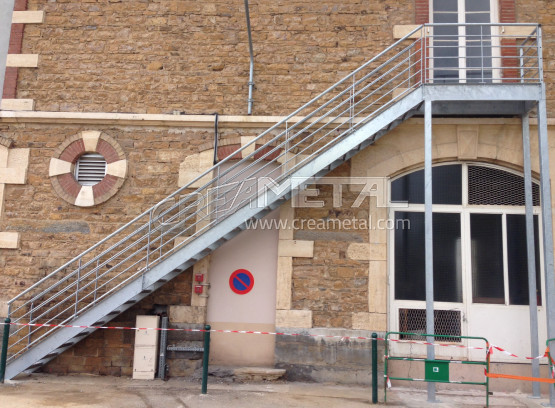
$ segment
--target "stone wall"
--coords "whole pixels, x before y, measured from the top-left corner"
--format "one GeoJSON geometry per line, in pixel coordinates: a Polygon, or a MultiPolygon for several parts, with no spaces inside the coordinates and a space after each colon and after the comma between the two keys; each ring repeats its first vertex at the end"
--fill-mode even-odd
{"type": "MultiPolygon", "coordinates": [[[[95,1],[91,2],[30,0],[28,10],[45,10],[45,23],[36,25],[26,24],[22,53],[39,54],[38,68],[19,69],[17,97],[36,100],[35,109],[49,111],[90,111],[156,113],[178,110],[188,113],[204,113],[245,114],[247,107],[249,57],[243,4],[217,0],[209,2],[162,0],[154,2],[132,1],[95,1]]],[[[287,114],[301,105],[392,43],[394,25],[415,23],[415,1],[409,0],[401,3],[391,0],[353,0],[339,3],[331,0],[314,2],[296,0],[287,2],[259,1],[250,3],[250,9],[255,60],[254,113],[266,115],[287,114]]],[[[516,16],[518,22],[538,22],[544,25],[544,50],[546,77],[551,84],[555,76],[552,62],[555,46],[551,40],[555,7],[551,1],[517,1],[516,16]]],[[[555,97],[552,86],[548,86],[549,100],[555,97]]]]}
{"type": "MultiPolygon", "coordinates": [[[[23,53],[39,54],[39,67],[35,69],[20,69],[17,97],[35,99],[35,110],[54,111],[87,111],[155,113],[177,110],[193,113],[245,114],[247,109],[249,57],[244,7],[243,2],[179,0],[139,1],[105,0],[86,2],[75,0],[63,1],[29,0],[28,10],[45,10],[45,23],[25,26],[23,53]]],[[[250,1],[250,11],[255,62],[254,114],[272,115],[289,113],[393,42],[392,27],[396,24],[409,24],[413,22],[413,1],[401,5],[395,0],[303,1],[262,1],[250,1]]]]}
{"type": "MultiPolygon", "coordinates": [[[[354,330],[317,328],[300,330],[278,329],[286,333],[302,333],[306,336],[276,336],[276,367],[286,369],[286,379],[292,381],[337,382],[341,383],[370,385],[372,380],[371,369],[372,362],[371,353],[371,340],[363,339],[349,339],[345,337],[371,337],[372,331],[354,330]],[[336,338],[328,338],[324,336],[339,336],[336,338]]],[[[378,341],[378,373],[383,373],[384,341],[378,341]]],[[[378,375],[378,384],[383,386],[383,375],[378,375]]],[[[383,337],[383,333],[378,333],[378,337],[383,337]]]]}
{"type": "MultiPolygon", "coordinates": [[[[43,372],[60,374],[79,373],[120,376],[131,376],[133,371],[133,359],[135,336],[135,330],[120,330],[100,329],[57,357],[42,368],[43,372]]],[[[192,267],[176,278],[169,282],[106,325],[111,326],[118,326],[135,327],[136,315],[157,314],[163,312],[170,305],[189,305],[191,301],[192,267]]],[[[172,370],[173,365],[170,364],[169,375],[179,375],[183,371],[178,367],[172,370]]]]}
{"type": "MultiPolygon", "coordinates": [[[[28,124],[0,124],[0,132],[14,141],[13,148],[30,148],[27,184],[7,184],[4,193],[4,213],[0,221],[0,231],[20,233],[19,250],[8,250],[0,252],[0,301],[5,301],[47,274],[51,272],[173,192],[177,189],[180,163],[187,157],[200,150],[200,145],[213,143],[213,128],[166,128],[160,127],[52,125],[28,124]],[[128,161],[128,173],[121,188],[114,197],[99,206],[88,208],[82,208],[69,204],[56,194],[49,177],[49,164],[56,148],[65,140],[85,129],[101,130],[116,140],[122,148],[128,161]]],[[[230,130],[221,129],[220,136],[223,140],[242,134],[258,134],[258,129],[230,130]]]]}
{"type": "Polygon", "coordinates": [[[312,310],[312,327],[337,327],[352,328],[351,319],[353,312],[367,312],[368,298],[368,264],[347,258],[347,251],[350,243],[367,243],[369,237],[367,228],[369,201],[365,200],[359,207],[351,207],[359,194],[350,190],[347,180],[350,175],[350,165],[348,161],[325,177],[345,178],[342,187],[342,206],[333,206],[333,186],[322,184],[314,185],[308,188],[320,190],[318,196],[307,198],[309,202],[323,201],[323,208],[295,208],[295,219],[299,227],[294,233],[294,239],[314,241],[314,258],[293,258],[292,310],[312,310]],[[312,226],[310,220],[314,221],[312,226]]]}

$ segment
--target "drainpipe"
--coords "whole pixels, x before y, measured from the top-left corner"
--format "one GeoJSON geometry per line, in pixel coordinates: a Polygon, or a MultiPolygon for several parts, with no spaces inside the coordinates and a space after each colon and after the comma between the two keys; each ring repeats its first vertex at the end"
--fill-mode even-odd
{"type": "Polygon", "coordinates": [[[218,124],[219,114],[215,112],[214,129],[214,148],[213,165],[216,165],[218,161],[218,124]]]}
{"type": "Polygon", "coordinates": [[[10,38],[14,4],[14,0],[0,0],[0,105],[2,100],[3,89],[6,67],[7,56],[9,47],[10,38]]]}
{"type": "Polygon", "coordinates": [[[248,5],[248,0],[244,0],[247,26],[249,46],[250,60],[249,80],[248,85],[249,85],[248,100],[248,115],[251,115],[252,113],[253,100],[252,97],[254,85],[253,77],[254,71],[254,59],[253,52],[251,31],[249,10],[248,5]]]}

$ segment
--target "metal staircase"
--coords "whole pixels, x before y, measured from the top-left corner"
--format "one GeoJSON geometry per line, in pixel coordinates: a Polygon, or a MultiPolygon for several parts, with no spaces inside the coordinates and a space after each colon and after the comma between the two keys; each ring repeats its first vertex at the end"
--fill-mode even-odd
{"type": "Polygon", "coordinates": [[[245,229],[247,220],[262,217],[285,202],[298,190],[342,164],[408,118],[421,113],[424,100],[434,101],[434,114],[459,115],[517,115],[531,109],[543,93],[540,28],[536,25],[470,25],[460,25],[456,39],[467,55],[477,47],[481,65],[463,66],[460,55],[453,59],[441,51],[452,38],[441,33],[442,25],[425,25],[417,28],[240,149],[241,161],[226,158],[191,182],[9,301],[9,315],[13,323],[22,323],[85,326],[80,328],[13,326],[10,335],[6,378],[10,379],[22,371],[33,371],[69,348],[96,329],[88,327],[104,325],[245,229]],[[480,27],[481,45],[476,46],[474,31],[468,27],[480,27]],[[520,29],[505,32],[505,28],[513,26],[520,29]],[[515,52],[505,57],[507,49],[515,52]]]}

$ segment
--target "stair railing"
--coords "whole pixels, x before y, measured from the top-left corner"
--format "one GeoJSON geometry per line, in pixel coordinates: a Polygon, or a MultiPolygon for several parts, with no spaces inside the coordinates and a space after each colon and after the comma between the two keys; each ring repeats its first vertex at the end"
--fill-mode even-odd
{"type": "MultiPolygon", "coordinates": [[[[423,84],[450,83],[470,83],[467,78],[460,79],[474,67],[451,67],[453,60],[442,54],[442,47],[453,38],[441,31],[445,25],[425,25],[416,28],[288,116],[182,187],[73,259],[40,280],[9,301],[9,315],[14,323],[66,324],[130,282],[141,277],[152,268],[189,244],[246,205],[256,205],[266,186],[260,186],[260,180],[270,181],[278,188],[291,188],[290,179],[298,170],[423,84]],[[456,81],[452,71],[459,73],[456,81]],[[448,72],[440,79],[438,73],[448,72]],[[439,31],[434,38],[434,30],[439,31]]],[[[538,44],[539,31],[537,25],[490,25],[479,28],[482,41],[486,32],[492,46],[479,54],[482,60],[492,61],[491,78],[483,61],[480,69],[482,82],[540,83],[539,68],[541,53],[538,44]],[[515,34],[499,33],[509,26],[515,34]],[[495,76],[495,72],[507,72],[511,74],[495,76]],[[491,47],[493,56],[485,55],[491,47]]],[[[9,359],[14,359],[58,329],[54,327],[18,326],[10,334],[9,359]]],[[[474,49],[476,37],[474,25],[463,25],[468,32],[464,36],[468,49],[474,49]]],[[[317,75],[327,81],[337,73],[324,67],[317,75]]]]}

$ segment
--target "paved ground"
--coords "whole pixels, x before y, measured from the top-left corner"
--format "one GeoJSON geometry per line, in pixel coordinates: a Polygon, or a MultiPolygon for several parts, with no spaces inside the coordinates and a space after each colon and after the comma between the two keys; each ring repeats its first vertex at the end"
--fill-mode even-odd
{"type": "MultiPolygon", "coordinates": [[[[123,408],[196,408],[235,407],[240,408],[269,407],[308,407],[329,408],[334,407],[349,408],[368,407],[371,403],[371,390],[365,387],[324,384],[317,384],[277,382],[267,383],[226,383],[210,378],[207,396],[200,394],[200,383],[183,379],[172,379],[166,382],[158,381],[138,381],[125,378],[85,376],[32,375],[17,381],[12,381],[0,386],[0,408],[48,408],[52,407],[123,408]]],[[[467,393],[442,391],[438,395],[439,403],[432,405],[436,407],[480,407],[485,405],[485,397],[483,392],[467,393]]],[[[424,407],[428,405],[425,392],[401,388],[394,388],[388,394],[388,407],[424,407]]],[[[497,393],[490,398],[490,406],[499,407],[540,407],[548,400],[533,400],[522,394],[503,394],[497,393]]]]}

